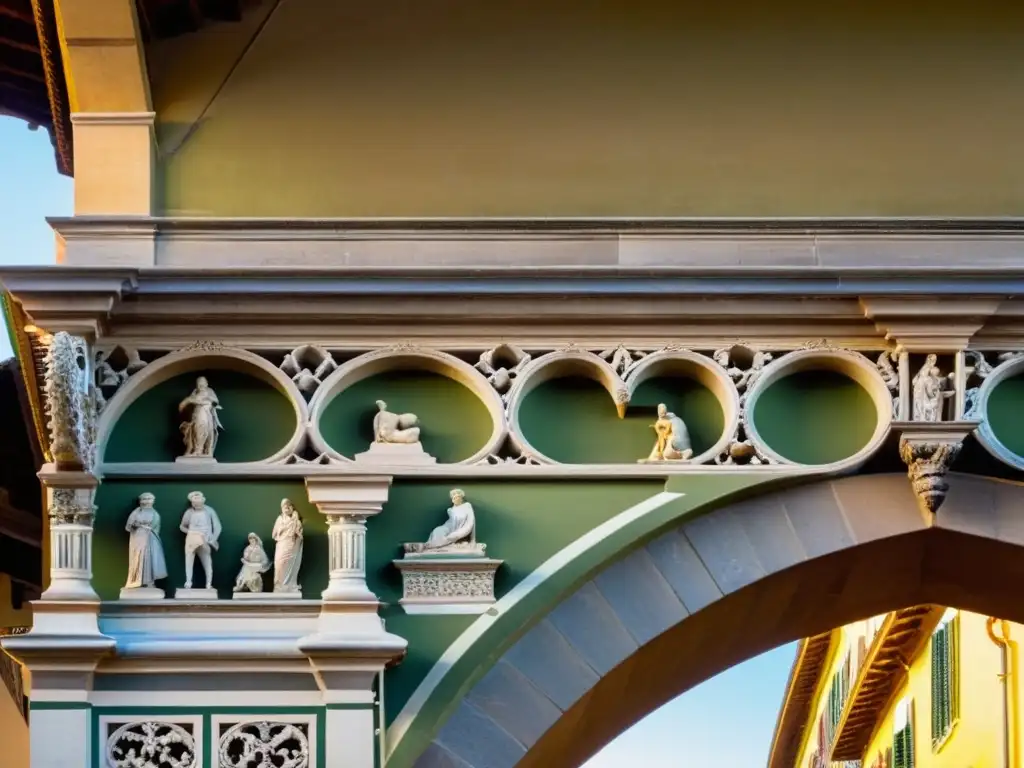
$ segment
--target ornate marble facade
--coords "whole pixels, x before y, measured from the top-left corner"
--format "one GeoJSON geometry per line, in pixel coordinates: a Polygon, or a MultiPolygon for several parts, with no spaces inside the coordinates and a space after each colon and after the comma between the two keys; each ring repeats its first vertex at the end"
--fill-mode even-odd
{"type": "MultiPolygon", "coordinates": [[[[162,337],[110,319],[99,334],[56,331],[48,343],[45,391],[52,462],[40,474],[50,506],[51,574],[30,634],[5,640],[5,647],[33,670],[38,739],[57,729],[82,735],[82,757],[61,753],[61,768],[131,764],[204,768],[259,766],[270,748],[291,768],[377,767],[386,755],[400,768],[431,765],[425,740],[442,725],[419,726],[451,675],[461,675],[457,655],[485,637],[496,655],[517,638],[501,622],[591,552],[682,498],[718,498],[787,478],[802,483],[858,472],[870,463],[903,472],[924,516],[941,516],[960,456],[982,452],[1010,472],[1024,468],[1014,436],[992,418],[1024,372],[1024,357],[1010,337],[972,342],[950,325],[926,338],[874,327],[822,340],[808,323],[789,331],[766,309],[744,339],[721,327],[694,333],[677,321],[611,330],[614,318],[566,337],[552,319],[542,332],[509,320],[455,334],[433,326],[409,341],[395,332],[354,340],[330,325],[311,330],[294,318],[274,333],[233,323],[182,335],[153,301],[162,337]],[[164,525],[152,534],[125,526],[146,492],[156,497],[164,525]],[[198,532],[180,516],[193,492],[220,522],[198,532]],[[185,591],[188,537],[196,538],[194,585],[210,589],[185,591]],[[401,665],[409,650],[437,646],[425,665],[401,665]],[[787,432],[810,434],[803,454],[786,441],[787,432]],[[160,569],[153,537],[166,558],[160,569]],[[193,424],[201,401],[204,423],[193,424]]],[[[70,300],[62,287],[45,300],[27,291],[29,305],[57,330],[70,310],[48,316],[46,307],[70,300]]],[[[876,302],[870,312],[881,317],[894,310],[876,302]]],[[[39,754],[53,754],[54,744],[38,741],[39,754]]]]}

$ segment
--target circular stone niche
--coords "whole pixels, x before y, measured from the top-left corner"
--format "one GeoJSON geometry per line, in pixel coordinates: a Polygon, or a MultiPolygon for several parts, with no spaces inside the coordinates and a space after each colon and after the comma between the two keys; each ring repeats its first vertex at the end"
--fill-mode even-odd
{"type": "Polygon", "coordinates": [[[858,383],[844,374],[833,371],[812,369],[791,373],[770,384],[759,396],[754,407],[753,423],[764,444],[787,460],[804,465],[826,465],[849,458],[866,446],[871,439],[878,423],[878,413],[870,394],[858,383]]]}
{"type": "Polygon", "coordinates": [[[1018,457],[1024,458],[1024,372],[1006,379],[995,386],[988,397],[985,416],[989,429],[1006,450],[1018,457]]]}
{"type": "Polygon", "coordinates": [[[721,438],[724,426],[723,410],[717,398],[707,387],[689,377],[663,376],[646,379],[634,392],[624,418],[619,420],[614,400],[600,383],[585,377],[564,377],[543,382],[527,394],[519,408],[519,424],[525,437],[536,450],[556,462],[579,464],[635,463],[648,457],[655,443],[655,434],[651,426],[657,418],[657,404],[663,403],[684,421],[689,431],[695,455],[699,455],[709,449],[721,438]]]}
{"type": "Polygon", "coordinates": [[[270,457],[287,444],[296,430],[295,412],[287,397],[268,383],[254,376],[232,370],[204,368],[199,370],[178,375],[143,392],[116,421],[107,442],[103,460],[107,462],[172,462],[185,451],[180,426],[185,420],[178,410],[179,404],[193,391],[197,377],[205,376],[223,408],[217,412],[224,429],[219,433],[214,456],[220,463],[259,461],[270,457]]]}
{"type": "Polygon", "coordinates": [[[471,390],[449,377],[430,372],[405,370],[385,372],[361,380],[344,389],[325,406],[319,424],[321,436],[332,449],[347,457],[367,451],[373,439],[373,419],[377,409],[375,401],[386,401],[388,410],[395,413],[412,413],[418,415],[423,449],[442,463],[456,463],[471,457],[485,446],[491,435],[492,420],[486,406],[471,390]]]}

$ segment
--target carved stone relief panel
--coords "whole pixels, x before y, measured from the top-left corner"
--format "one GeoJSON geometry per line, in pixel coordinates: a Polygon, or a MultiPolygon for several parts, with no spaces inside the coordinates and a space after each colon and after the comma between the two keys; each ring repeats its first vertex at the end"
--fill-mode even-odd
{"type": "Polygon", "coordinates": [[[149,719],[127,721],[115,718],[107,718],[104,723],[106,735],[103,765],[107,768],[200,768],[198,753],[201,740],[197,723],[149,719]]]}
{"type": "Polygon", "coordinates": [[[216,768],[315,768],[315,758],[312,747],[313,739],[311,722],[288,721],[271,719],[236,721],[225,719],[218,723],[219,740],[216,749],[216,768]]]}

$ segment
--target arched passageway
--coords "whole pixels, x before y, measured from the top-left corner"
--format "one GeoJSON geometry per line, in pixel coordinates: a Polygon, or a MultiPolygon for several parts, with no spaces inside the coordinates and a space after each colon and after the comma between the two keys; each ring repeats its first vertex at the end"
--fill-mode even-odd
{"type": "Polygon", "coordinates": [[[681,525],[613,563],[575,590],[508,649],[453,707],[416,763],[417,768],[573,768],[649,712],[726,668],[780,644],[868,616],[911,605],[937,603],[1024,622],[1020,585],[1024,582],[1024,485],[967,475],[951,475],[951,492],[934,520],[921,513],[905,475],[866,475],[792,488],[718,509],[681,525]]]}

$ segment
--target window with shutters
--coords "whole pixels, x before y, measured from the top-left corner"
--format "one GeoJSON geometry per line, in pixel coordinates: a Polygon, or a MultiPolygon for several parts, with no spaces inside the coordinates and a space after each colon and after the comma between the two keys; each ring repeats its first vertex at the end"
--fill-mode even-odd
{"type": "Polygon", "coordinates": [[[899,701],[894,712],[892,759],[892,768],[915,768],[915,762],[913,702],[906,698],[899,701]]]}
{"type": "Polygon", "coordinates": [[[959,628],[958,613],[954,610],[948,610],[933,633],[930,644],[931,658],[931,735],[933,750],[940,748],[949,735],[958,716],[958,694],[959,628]]]}
{"type": "Polygon", "coordinates": [[[830,751],[836,734],[837,727],[850,691],[851,673],[851,653],[849,647],[845,654],[843,661],[834,673],[829,687],[826,711],[826,729],[825,752],[830,751]]]}

